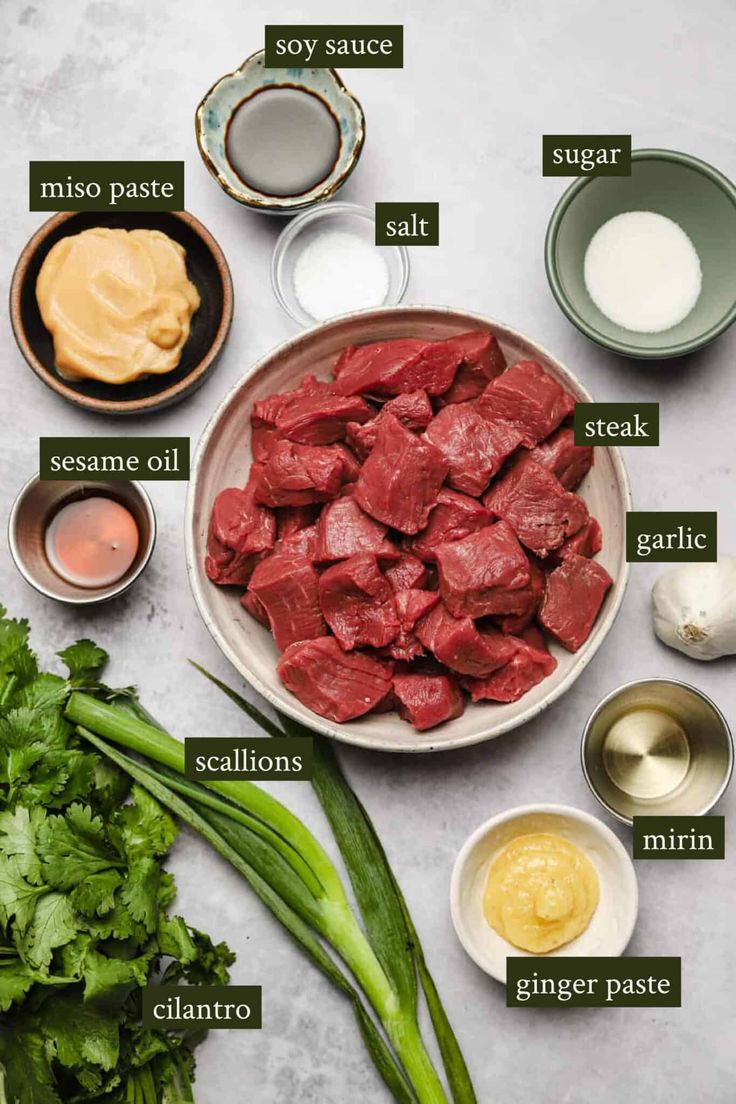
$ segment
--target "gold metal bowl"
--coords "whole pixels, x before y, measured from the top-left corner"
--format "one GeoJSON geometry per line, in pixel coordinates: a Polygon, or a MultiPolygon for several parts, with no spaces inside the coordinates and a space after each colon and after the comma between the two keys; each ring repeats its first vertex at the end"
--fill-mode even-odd
{"type": "Polygon", "coordinates": [[[698,689],[673,679],[658,678],[631,682],[613,691],[596,707],[585,727],[581,749],[583,771],[593,794],[611,814],[629,825],[636,815],[700,815],[708,812],[725,792],[733,770],[733,742],[728,724],[716,705],[698,689]]]}

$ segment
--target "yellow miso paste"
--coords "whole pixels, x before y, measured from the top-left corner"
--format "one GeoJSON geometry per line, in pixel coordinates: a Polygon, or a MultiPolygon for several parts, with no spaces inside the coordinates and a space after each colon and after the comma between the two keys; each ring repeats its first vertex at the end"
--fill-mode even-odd
{"type": "Polygon", "coordinates": [[[191,317],[200,306],[200,295],[187,275],[185,249],[161,231],[144,229],[127,230],[97,227],[61,239],[51,248],[42,265],[36,284],[36,295],[43,323],[52,335],[56,368],[65,379],[92,379],[111,384],[124,384],[142,377],[169,373],[177,367],[190,330],[191,317]]]}
{"type": "Polygon", "coordinates": [[[517,836],[496,855],[489,870],[484,896],[483,909],[488,924],[503,938],[520,949],[534,953],[545,953],[568,943],[586,930],[599,902],[599,881],[592,863],[579,848],[557,834],[542,832],[517,836]]]}

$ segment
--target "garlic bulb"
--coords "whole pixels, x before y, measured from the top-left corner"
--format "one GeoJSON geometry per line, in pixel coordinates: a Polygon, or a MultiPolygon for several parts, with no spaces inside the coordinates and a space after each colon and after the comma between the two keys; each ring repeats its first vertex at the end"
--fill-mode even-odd
{"type": "Polygon", "coordinates": [[[695,659],[708,661],[727,655],[736,654],[736,556],[720,558],[716,563],[701,563],[684,565],[666,573],[658,579],[652,590],[653,621],[656,634],[662,642],[695,659]]]}

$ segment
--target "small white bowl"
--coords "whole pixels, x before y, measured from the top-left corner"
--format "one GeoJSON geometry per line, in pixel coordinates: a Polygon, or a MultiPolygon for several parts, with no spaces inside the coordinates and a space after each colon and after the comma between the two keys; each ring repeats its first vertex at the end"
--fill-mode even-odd
{"type": "Polygon", "coordinates": [[[507,957],[552,957],[621,956],[631,938],[638,912],[638,886],[633,864],[623,845],[609,828],[590,814],[566,805],[541,804],[515,807],[489,819],[470,836],[459,853],[452,875],[450,897],[452,920],[459,939],[467,953],[480,968],[499,981],[505,983],[507,957]],[[587,929],[573,941],[543,956],[530,955],[504,940],[486,921],[483,912],[483,898],[489,867],[496,854],[515,837],[534,832],[554,832],[581,849],[595,867],[600,887],[599,903],[587,929]]]}
{"type": "Polygon", "coordinates": [[[386,266],[388,281],[386,293],[382,303],[354,303],[353,310],[369,307],[379,307],[398,304],[403,299],[409,279],[409,259],[406,247],[399,245],[375,246],[375,219],[373,211],[361,206],[344,202],[332,202],[298,215],[287,225],[278,238],[272,259],[271,276],[273,290],[281,306],[295,321],[304,326],[310,326],[326,320],[313,317],[302,305],[297,295],[294,282],[295,269],[302,252],[322,233],[335,231],[351,233],[379,251],[386,266]]]}

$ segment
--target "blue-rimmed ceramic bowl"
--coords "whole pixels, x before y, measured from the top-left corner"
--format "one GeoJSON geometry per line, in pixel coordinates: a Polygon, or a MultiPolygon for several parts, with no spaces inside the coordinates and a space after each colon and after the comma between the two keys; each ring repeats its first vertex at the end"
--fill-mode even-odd
{"type": "Polygon", "coordinates": [[[198,147],[207,168],[227,194],[244,205],[266,213],[288,215],[311,207],[334,196],[355,168],[363,146],[365,134],[364,113],[358,100],[347,90],[337,72],[330,68],[268,68],[265,64],[265,51],[261,50],[249,57],[240,68],[217,81],[204,97],[196,111],[195,124],[198,147]],[[337,160],[329,175],[308,191],[292,196],[272,196],[257,191],[241,179],[227,159],[225,149],[227,126],[235,111],[244,100],[265,88],[283,86],[300,88],[320,98],[336,118],[340,129],[340,146],[337,160]]]}

